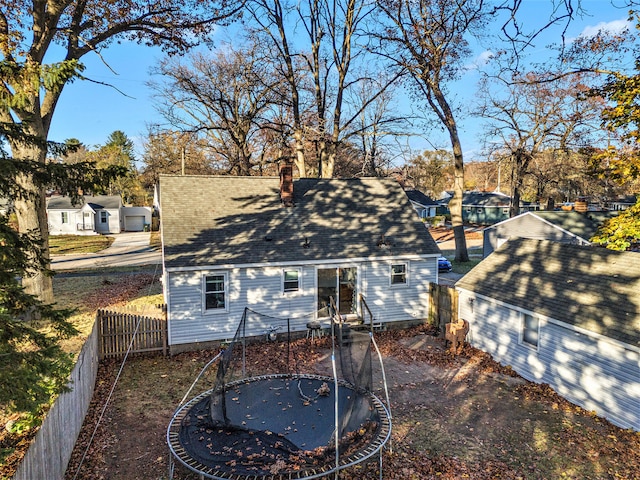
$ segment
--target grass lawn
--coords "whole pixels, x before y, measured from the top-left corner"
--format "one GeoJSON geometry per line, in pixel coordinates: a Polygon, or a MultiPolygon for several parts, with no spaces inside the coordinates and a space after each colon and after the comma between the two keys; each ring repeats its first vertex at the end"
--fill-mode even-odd
{"type": "Polygon", "coordinates": [[[110,246],[114,241],[113,237],[98,235],[54,235],[49,237],[50,253],[54,255],[85,253],[96,253],[110,246]]]}
{"type": "Polygon", "coordinates": [[[161,236],[159,231],[155,231],[150,233],[150,246],[154,248],[160,249],[161,247],[161,236]]]}
{"type": "Polygon", "coordinates": [[[97,309],[128,304],[136,305],[143,304],[155,305],[163,302],[161,285],[158,278],[159,272],[140,273],[140,267],[115,268],[67,272],[55,276],[53,282],[56,304],[64,308],[74,308],[76,312],[70,319],[79,331],[79,335],[63,342],[64,349],[72,353],[78,353],[93,327],[97,309]]]}

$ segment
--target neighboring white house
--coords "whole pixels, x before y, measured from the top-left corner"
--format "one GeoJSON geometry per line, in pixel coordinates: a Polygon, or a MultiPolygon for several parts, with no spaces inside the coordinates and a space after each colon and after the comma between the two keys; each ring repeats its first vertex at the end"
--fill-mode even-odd
{"type": "Polygon", "coordinates": [[[151,224],[151,207],[123,207],[120,196],[90,196],[86,195],[79,198],[75,204],[69,196],[53,196],[47,199],[47,213],[49,229],[49,233],[53,235],[68,234],[80,235],[113,234],[123,231],[143,231],[145,227],[151,224]]]}
{"type": "Polygon", "coordinates": [[[133,232],[148,231],[150,228],[152,220],[152,215],[153,207],[122,207],[121,211],[122,225],[124,231],[133,232]]]}
{"type": "Polygon", "coordinates": [[[459,294],[459,317],[470,322],[470,342],[476,347],[491,354],[496,361],[509,366],[529,381],[548,384],[558,393],[570,401],[609,420],[620,427],[640,430],[640,254],[633,252],[617,252],[602,248],[528,239],[511,239],[485,259],[455,284],[459,294]]]}
{"type": "MultiPolygon", "coordinates": [[[[169,345],[231,339],[246,307],[277,318],[290,319],[292,331],[305,330],[308,321],[328,319],[327,302],[333,297],[341,315],[354,317],[361,314],[361,295],[373,314],[375,323],[418,322],[428,317],[429,282],[437,282],[439,249],[413,209],[401,186],[395,180],[376,178],[344,179],[292,179],[289,166],[280,177],[160,176],[160,206],[164,275],[164,293],[168,311],[169,345]]],[[[249,333],[261,336],[263,330],[249,333]]]]}
{"type": "Polygon", "coordinates": [[[121,214],[122,202],[120,196],[86,196],[78,198],[78,203],[74,203],[69,196],[52,196],[47,201],[47,210],[49,233],[53,235],[62,234],[88,235],[114,233],[119,233],[121,229],[121,214]]]}

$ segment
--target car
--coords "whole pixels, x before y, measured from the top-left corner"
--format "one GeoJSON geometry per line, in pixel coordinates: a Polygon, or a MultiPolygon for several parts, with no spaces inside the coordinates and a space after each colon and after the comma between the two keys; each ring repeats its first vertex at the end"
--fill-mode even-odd
{"type": "Polygon", "coordinates": [[[441,255],[438,259],[438,268],[439,272],[450,272],[452,269],[452,265],[450,261],[445,257],[441,255]]]}

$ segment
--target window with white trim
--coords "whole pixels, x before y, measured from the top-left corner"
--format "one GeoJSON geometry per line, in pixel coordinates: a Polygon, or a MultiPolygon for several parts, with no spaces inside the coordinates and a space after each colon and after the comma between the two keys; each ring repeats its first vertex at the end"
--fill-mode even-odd
{"type": "Polygon", "coordinates": [[[391,264],[391,285],[398,285],[407,284],[407,275],[408,269],[406,263],[402,263],[398,264],[391,264]]]}
{"type": "Polygon", "coordinates": [[[522,329],[522,343],[537,348],[539,341],[539,319],[533,315],[527,314],[523,314],[522,329]]]}
{"type": "Polygon", "coordinates": [[[291,292],[298,291],[300,287],[300,281],[301,273],[299,269],[284,269],[283,272],[283,292],[291,292]]]}
{"type": "Polygon", "coordinates": [[[64,224],[68,223],[68,212],[61,212],[61,223],[64,224]]]}
{"type": "Polygon", "coordinates": [[[218,274],[205,275],[203,280],[204,284],[204,310],[209,311],[226,310],[227,305],[226,304],[226,274],[222,273],[218,274]]]}
{"type": "Polygon", "coordinates": [[[104,211],[100,211],[100,222],[103,223],[103,224],[108,222],[108,212],[104,211]]]}

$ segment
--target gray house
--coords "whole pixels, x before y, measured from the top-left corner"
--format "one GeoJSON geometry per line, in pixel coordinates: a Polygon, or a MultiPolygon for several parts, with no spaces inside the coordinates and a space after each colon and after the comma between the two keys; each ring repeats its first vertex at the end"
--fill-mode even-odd
{"type": "Polygon", "coordinates": [[[527,212],[488,227],[483,232],[483,256],[486,257],[510,238],[526,238],[551,241],[581,245],[590,245],[589,239],[595,234],[598,228],[606,218],[617,214],[619,212],[589,212],[581,213],[574,211],[537,211],[533,212],[527,212]]]}
{"type": "Polygon", "coordinates": [[[437,211],[439,204],[419,190],[412,189],[405,190],[407,196],[410,200],[415,210],[422,219],[433,217],[437,216],[437,211]]]}
{"type": "MultiPolygon", "coordinates": [[[[395,180],[376,178],[344,179],[292,179],[286,168],[282,177],[160,176],[160,207],[164,276],[164,295],[168,310],[169,342],[172,346],[232,338],[245,307],[278,318],[290,318],[292,330],[305,331],[310,320],[328,320],[327,302],[333,297],[340,312],[346,319],[362,316],[362,297],[373,314],[376,323],[382,326],[392,322],[415,322],[428,317],[428,291],[430,282],[437,282],[439,249],[413,209],[401,186],[395,180]]],[[[265,331],[255,331],[248,334],[262,335],[265,331]]]]}
{"type": "Polygon", "coordinates": [[[470,342],[476,347],[491,354],[496,361],[509,366],[529,381],[548,384],[558,393],[570,401],[609,420],[622,428],[640,429],[640,253],[618,252],[601,248],[527,239],[512,239],[480,263],[456,284],[459,295],[459,316],[470,323],[470,342]]]}
{"type": "MultiPolygon", "coordinates": [[[[492,225],[505,220],[509,218],[510,211],[511,197],[505,194],[498,192],[467,191],[463,193],[462,206],[462,212],[463,222],[467,223],[483,225],[492,225]]],[[[527,202],[520,202],[519,212],[537,210],[540,206],[527,202]]],[[[445,200],[447,207],[447,213],[450,213],[448,206],[451,196],[445,200]]]]}

